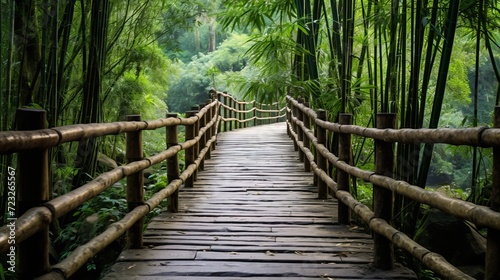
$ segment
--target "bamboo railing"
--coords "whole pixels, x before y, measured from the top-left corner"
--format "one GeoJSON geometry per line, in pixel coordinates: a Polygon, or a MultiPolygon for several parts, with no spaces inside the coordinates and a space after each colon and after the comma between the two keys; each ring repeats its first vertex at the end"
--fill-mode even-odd
{"type": "Polygon", "coordinates": [[[446,279],[474,279],[450,264],[442,256],[423,247],[404,234],[391,226],[393,195],[397,194],[438,209],[458,218],[467,220],[479,226],[488,228],[485,279],[500,279],[500,125],[500,107],[495,107],[495,128],[484,127],[461,129],[395,129],[396,114],[377,114],[377,128],[368,128],[352,125],[352,116],[348,114],[340,114],[338,123],[327,122],[326,110],[312,110],[302,98],[295,99],[287,96],[288,108],[287,112],[288,132],[292,139],[306,170],[314,172],[320,198],[326,198],[329,187],[339,201],[338,219],[340,223],[349,224],[351,211],[358,215],[374,233],[374,266],[383,269],[390,269],[393,265],[393,245],[405,250],[419,260],[426,266],[446,279]],[[440,143],[487,147],[492,147],[494,157],[491,208],[460,200],[447,197],[436,192],[426,190],[402,181],[396,180],[385,175],[394,173],[394,142],[405,143],[440,143]],[[351,135],[375,139],[375,171],[362,170],[350,164],[351,146],[351,135]],[[349,191],[349,175],[373,183],[373,211],[352,197],[349,191]],[[339,155],[334,154],[327,149],[327,133],[339,133],[339,155]],[[337,177],[332,179],[327,165],[335,166],[337,177]]]}
{"type": "Polygon", "coordinates": [[[151,211],[167,197],[168,211],[177,212],[179,204],[178,193],[180,186],[192,187],[197,178],[197,170],[203,170],[204,158],[210,158],[210,153],[216,147],[217,135],[222,120],[225,131],[240,127],[253,119],[256,126],[259,121],[280,119],[279,112],[284,110],[261,110],[256,107],[256,102],[240,102],[229,95],[221,92],[211,91],[209,100],[204,104],[193,106],[191,111],[186,112],[186,118],[181,118],[174,114],[168,114],[167,117],[150,121],[142,121],[139,114],[128,116],[127,121],[95,124],[80,124],[50,128],[46,128],[46,114],[44,110],[18,109],[16,117],[18,131],[8,131],[0,132],[0,155],[18,153],[17,182],[17,200],[12,204],[16,206],[17,215],[12,214],[8,224],[0,228],[0,252],[14,251],[17,279],[67,279],[99,252],[126,232],[128,248],[140,248],[142,244],[142,232],[145,215],[151,211]],[[49,200],[49,167],[48,149],[65,143],[124,133],[127,139],[126,148],[127,164],[101,174],[89,182],[65,194],[49,200]],[[49,224],[75,209],[90,199],[95,197],[126,176],[127,186],[126,196],[129,212],[119,221],[112,223],[108,228],[85,244],[77,248],[65,259],[54,265],[49,264],[49,224]],[[143,170],[164,161],[167,163],[167,171],[168,185],[145,202],[143,191],[143,170]],[[160,129],[166,128],[166,149],[145,159],[142,150],[143,145],[142,131],[160,129]],[[185,169],[181,172],[178,162],[178,152],[185,150],[185,169]],[[185,126],[185,141],[179,144],[177,126],[185,126]],[[247,111],[244,105],[253,104],[253,108],[247,111]],[[251,112],[253,117],[246,118],[251,112]],[[221,115],[221,108],[225,116],[221,115]]]}
{"type": "Polygon", "coordinates": [[[254,126],[262,124],[284,121],[286,116],[286,107],[280,108],[279,101],[268,105],[259,103],[254,100],[249,102],[239,101],[232,96],[226,93],[222,93],[218,92],[219,98],[221,102],[221,113],[223,125],[220,127],[221,131],[230,131],[234,128],[241,128],[248,127],[251,122],[252,122],[254,126]]]}

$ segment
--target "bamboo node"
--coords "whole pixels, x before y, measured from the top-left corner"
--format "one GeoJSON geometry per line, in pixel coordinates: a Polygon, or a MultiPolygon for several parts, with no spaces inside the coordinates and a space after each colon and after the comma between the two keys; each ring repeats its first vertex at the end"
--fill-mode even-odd
{"type": "Polygon", "coordinates": [[[486,143],[484,143],[483,138],[483,134],[485,131],[490,129],[490,127],[488,126],[484,126],[480,128],[478,132],[478,136],[477,140],[478,142],[478,146],[483,147],[487,147],[486,143]]]}

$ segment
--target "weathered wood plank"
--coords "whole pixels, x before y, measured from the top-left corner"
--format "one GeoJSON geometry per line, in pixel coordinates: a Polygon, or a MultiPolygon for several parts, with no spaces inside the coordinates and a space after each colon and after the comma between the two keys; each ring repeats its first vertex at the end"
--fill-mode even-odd
{"type": "Polygon", "coordinates": [[[269,126],[245,129],[224,133],[219,136],[217,149],[212,152],[211,160],[205,160],[205,172],[200,172],[193,188],[182,188],[179,197],[179,213],[163,212],[152,220],[144,234],[145,249],[124,251],[105,279],[133,279],[148,280],[165,279],[182,280],[191,279],[210,280],[219,279],[226,280],[248,278],[259,280],[274,279],[416,279],[414,272],[398,266],[392,271],[375,270],[370,266],[373,256],[373,242],[370,235],[355,227],[350,227],[336,223],[337,202],[334,198],[318,199],[317,189],[313,184],[312,173],[305,172],[288,138],[283,123],[269,126]]]}

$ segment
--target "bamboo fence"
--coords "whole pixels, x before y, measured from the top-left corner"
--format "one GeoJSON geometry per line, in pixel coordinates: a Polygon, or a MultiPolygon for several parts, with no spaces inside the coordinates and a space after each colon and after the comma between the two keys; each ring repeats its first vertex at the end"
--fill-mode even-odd
{"type": "MultiPolygon", "coordinates": [[[[393,245],[408,252],[429,268],[446,279],[474,279],[449,263],[441,256],[426,249],[401,232],[391,226],[393,195],[397,194],[441,210],[455,217],[469,221],[479,226],[488,228],[488,242],[486,256],[486,279],[495,279],[500,273],[500,214],[500,183],[499,179],[500,145],[500,106],[495,109],[495,128],[484,127],[461,129],[442,128],[438,129],[394,129],[395,114],[378,114],[377,122],[380,126],[376,128],[369,128],[352,125],[352,117],[344,115],[339,118],[339,123],[328,123],[325,110],[311,110],[301,97],[296,100],[288,96],[287,118],[289,135],[293,140],[300,159],[304,159],[305,169],[311,169],[317,178],[318,196],[324,198],[327,194],[326,187],[332,190],[335,196],[347,207],[364,221],[374,233],[374,249],[375,253],[374,266],[387,270],[393,266],[393,245]],[[494,147],[494,162],[492,199],[493,203],[491,208],[460,200],[447,197],[439,193],[423,189],[403,181],[397,180],[381,174],[393,174],[394,144],[395,143],[436,143],[488,147],[494,147]],[[375,139],[376,159],[374,171],[363,170],[351,165],[350,135],[375,139]],[[355,199],[349,192],[349,179],[345,177],[352,176],[373,184],[374,192],[374,200],[373,211],[355,199]],[[339,134],[339,156],[334,155],[326,146],[326,132],[339,134]],[[331,178],[327,163],[336,168],[337,178],[331,178]]],[[[350,217],[349,211],[339,205],[338,222],[348,224],[350,217]]]]}
{"type": "Polygon", "coordinates": [[[145,215],[159,205],[167,197],[169,211],[176,212],[179,206],[178,191],[181,185],[192,188],[198,170],[203,170],[204,161],[216,147],[217,134],[221,129],[222,121],[225,128],[242,128],[242,124],[254,120],[254,126],[258,121],[282,119],[284,110],[260,110],[255,102],[241,102],[226,93],[210,91],[211,98],[204,104],[193,106],[191,111],[186,112],[186,118],[181,118],[174,114],[169,114],[164,118],[148,121],[142,121],[139,115],[128,116],[127,121],[95,124],[80,124],[51,128],[45,128],[45,110],[19,109],[17,113],[18,131],[10,131],[0,132],[0,154],[18,153],[18,173],[22,174],[17,185],[20,214],[15,221],[14,232],[6,225],[0,228],[0,250],[4,252],[10,250],[9,237],[14,234],[19,253],[17,275],[19,279],[67,279],[99,252],[118,238],[127,232],[128,248],[138,248],[142,246],[142,226],[145,215]],[[48,149],[66,143],[123,133],[127,134],[127,164],[101,174],[89,182],[72,191],[50,200],[48,196],[48,149]],[[126,176],[127,180],[127,200],[129,211],[123,219],[112,224],[104,231],[85,244],[77,248],[65,259],[57,264],[49,266],[49,225],[53,222],[102,192],[126,176]],[[143,170],[167,160],[168,185],[144,202],[143,189],[143,170]],[[146,158],[142,155],[142,131],[160,129],[166,128],[166,149],[146,158]],[[185,150],[186,165],[184,170],[180,172],[177,155],[181,150],[185,150]],[[178,126],[185,126],[186,139],[183,143],[178,142],[178,126]],[[248,104],[254,107],[249,110],[245,109],[248,104]]]}

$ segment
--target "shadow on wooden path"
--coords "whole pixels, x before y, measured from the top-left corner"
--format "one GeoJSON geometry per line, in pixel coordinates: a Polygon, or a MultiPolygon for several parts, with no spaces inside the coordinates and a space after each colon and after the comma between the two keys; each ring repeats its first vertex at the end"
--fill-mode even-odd
{"type": "Polygon", "coordinates": [[[217,149],[212,154],[212,159],[205,161],[205,171],[200,172],[194,188],[183,188],[179,197],[180,211],[176,214],[163,212],[150,223],[145,235],[145,249],[124,251],[105,279],[141,279],[145,280],[160,279],[199,279],[203,280],[224,279],[294,279],[417,279],[412,272],[399,266],[391,271],[374,270],[370,265],[373,253],[371,236],[359,230],[335,223],[337,203],[335,199],[317,200],[316,188],[312,184],[312,173],[305,172],[292,145],[292,141],[287,137],[285,123],[275,124],[250,128],[219,134],[217,149]]]}

